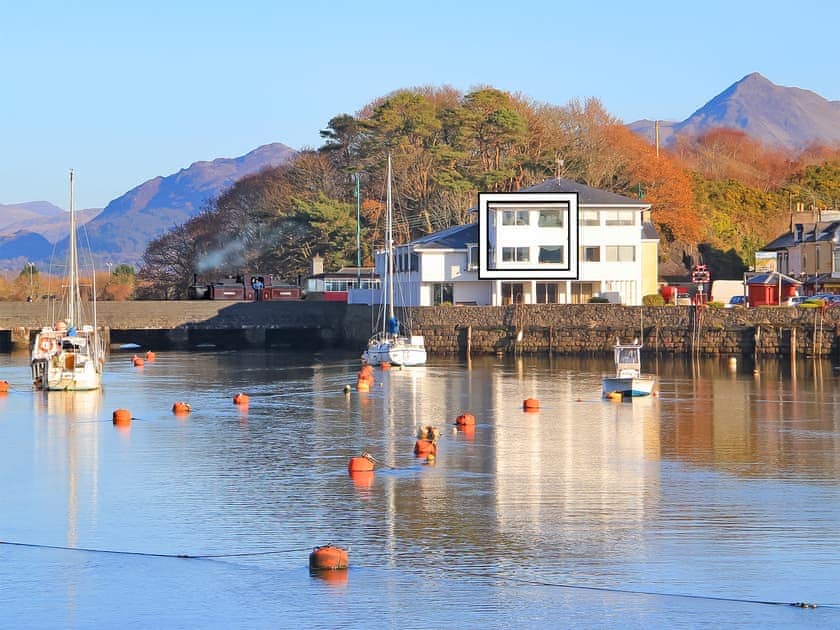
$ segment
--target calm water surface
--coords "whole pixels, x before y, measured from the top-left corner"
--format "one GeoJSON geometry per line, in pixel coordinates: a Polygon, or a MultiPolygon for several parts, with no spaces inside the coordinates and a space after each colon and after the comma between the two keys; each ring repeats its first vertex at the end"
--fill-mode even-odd
{"type": "Polygon", "coordinates": [[[659,375],[659,396],[621,404],[600,399],[600,380],[611,364],[597,359],[481,358],[470,363],[437,359],[425,367],[377,372],[371,393],[342,393],[345,384],[356,384],[357,355],[210,352],[159,352],[156,361],[135,369],[126,353],[111,354],[103,393],[32,393],[25,355],[0,355],[0,376],[13,386],[0,402],[0,541],[0,561],[0,628],[252,628],[751,627],[840,627],[840,381],[828,363],[766,364],[729,367],[725,359],[694,363],[664,359],[645,366],[659,375]],[[311,547],[332,542],[350,548],[350,571],[311,577],[306,564],[311,547]],[[412,454],[416,428],[425,423],[442,428],[437,461],[429,466],[412,454]],[[385,464],[369,479],[350,479],[347,461],[365,449],[385,464]],[[116,408],[128,408],[135,418],[127,431],[113,427],[110,416],[116,408]],[[454,418],[467,410],[478,418],[474,432],[455,431],[454,418]],[[818,602],[816,610],[732,600],[818,602]],[[188,401],[194,410],[186,419],[172,415],[172,403],[188,401]],[[238,390],[251,395],[246,411],[231,403],[238,390]],[[541,412],[523,413],[522,400],[539,398],[541,412]],[[220,556],[202,559],[166,557],[179,554],[220,556]]]}

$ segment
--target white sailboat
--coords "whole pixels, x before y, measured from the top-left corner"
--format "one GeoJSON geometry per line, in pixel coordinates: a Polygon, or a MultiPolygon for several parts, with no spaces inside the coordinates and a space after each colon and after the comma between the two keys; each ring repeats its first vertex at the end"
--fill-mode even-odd
{"type": "Polygon", "coordinates": [[[100,338],[96,320],[95,286],[91,290],[91,314],[86,314],[81,294],[75,212],[74,189],[74,172],[70,170],[70,229],[66,284],[66,293],[62,296],[61,311],[55,325],[43,327],[37,334],[31,356],[31,366],[33,382],[38,389],[73,391],[100,389],[104,360],[104,348],[100,338]]]}
{"type": "Polygon", "coordinates": [[[395,315],[394,302],[393,232],[391,178],[391,158],[389,153],[387,165],[386,232],[386,284],[383,294],[383,305],[379,331],[371,337],[361,359],[368,364],[375,365],[386,363],[403,366],[413,366],[425,364],[427,356],[423,336],[401,334],[401,325],[395,315]]]}

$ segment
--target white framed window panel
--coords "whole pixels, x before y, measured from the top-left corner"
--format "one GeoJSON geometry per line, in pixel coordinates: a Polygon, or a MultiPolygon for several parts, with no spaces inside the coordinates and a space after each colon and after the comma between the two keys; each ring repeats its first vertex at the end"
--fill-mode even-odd
{"type": "Polygon", "coordinates": [[[479,279],[525,280],[542,279],[576,279],[579,274],[578,258],[579,252],[578,193],[479,193],[479,279]]]}

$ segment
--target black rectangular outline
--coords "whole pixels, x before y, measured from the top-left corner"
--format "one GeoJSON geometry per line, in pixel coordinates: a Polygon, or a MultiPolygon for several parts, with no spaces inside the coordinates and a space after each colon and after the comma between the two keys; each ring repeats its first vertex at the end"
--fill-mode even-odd
{"type": "Polygon", "coordinates": [[[579,192],[533,192],[499,193],[479,192],[478,212],[479,240],[478,246],[479,252],[478,278],[485,280],[578,280],[580,275],[579,246],[580,242],[579,201],[579,192]],[[550,205],[554,203],[568,203],[570,220],[574,210],[574,248],[571,242],[572,230],[568,230],[569,240],[566,244],[569,250],[567,266],[548,269],[543,267],[533,268],[519,268],[501,271],[502,275],[496,275],[501,270],[491,270],[487,269],[489,254],[488,250],[489,240],[487,236],[487,210],[491,203],[498,205],[510,204],[518,206],[527,205],[550,205]],[[520,274],[534,273],[530,275],[506,275],[510,273],[520,274]]]}

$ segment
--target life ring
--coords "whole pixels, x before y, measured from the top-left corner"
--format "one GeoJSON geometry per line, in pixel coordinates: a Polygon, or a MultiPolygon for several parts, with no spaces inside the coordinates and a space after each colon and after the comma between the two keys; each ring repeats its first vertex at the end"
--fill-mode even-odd
{"type": "Polygon", "coordinates": [[[43,338],[39,344],[39,349],[44,353],[50,353],[54,351],[56,347],[56,343],[54,339],[48,338],[43,338]]]}

